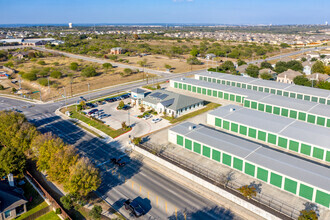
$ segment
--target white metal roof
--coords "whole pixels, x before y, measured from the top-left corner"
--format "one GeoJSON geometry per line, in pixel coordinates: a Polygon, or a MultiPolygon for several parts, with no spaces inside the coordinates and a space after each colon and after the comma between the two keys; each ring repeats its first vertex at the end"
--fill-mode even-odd
{"type": "Polygon", "coordinates": [[[239,157],[243,158],[247,161],[284,175],[306,183],[324,190],[329,193],[330,189],[330,175],[329,168],[285,153],[256,143],[245,139],[212,129],[203,125],[197,125],[189,122],[185,122],[176,126],[169,129],[169,130],[179,134],[199,143],[215,148],[233,155],[239,157]],[[191,131],[188,127],[194,127],[191,131]]]}
{"type": "Polygon", "coordinates": [[[330,150],[330,129],[316,125],[299,121],[293,119],[271,114],[238,106],[234,105],[228,105],[226,106],[220,107],[213,111],[208,114],[226,119],[236,123],[262,130],[282,136],[287,137],[287,138],[310,144],[313,146],[318,146],[330,150]],[[234,107],[235,111],[229,111],[234,107]]]}

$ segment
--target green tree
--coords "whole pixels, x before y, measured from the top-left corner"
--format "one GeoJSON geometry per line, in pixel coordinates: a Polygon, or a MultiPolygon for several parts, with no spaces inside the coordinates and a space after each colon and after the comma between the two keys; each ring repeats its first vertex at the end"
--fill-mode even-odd
{"type": "Polygon", "coordinates": [[[122,100],[121,100],[118,105],[118,109],[122,109],[125,105],[124,101],[122,100]]]}
{"type": "Polygon", "coordinates": [[[246,185],[244,186],[243,186],[237,189],[242,193],[242,195],[248,199],[252,199],[251,198],[256,196],[257,192],[255,188],[256,187],[246,185]]]}
{"type": "Polygon", "coordinates": [[[299,85],[311,87],[312,85],[311,81],[309,79],[304,76],[296,76],[293,80],[294,84],[299,85]]]}
{"type": "Polygon", "coordinates": [[[325,73],[325,67],[322,61],[316,61],[313,65],[311,69],[312,73],[325,73]]]}
{"type": "Polygon", "coordinates": [[[125,76],[129,76],[130,75],[133,73],[132,69],[128,68],[126,68],[122,71],[124,71],[125,76]]]}
{"type": "Polygon", "coordinates": [[[244,61],[239,59],[237,62],[237,65],[240,66],[246,64],[248,64],[244,61]]]}
{"type": "Polygon", "coordinates": [[[3,85],[0,84],[0,90],[4,90],[5,89],[3,85]]]}
{"type": "Polygon", "coordinates": [[[172,68],[171,65],[167,64],[164,65],[165,69],[170,70],[172,68]]]}
{"type": "Polygon", "coordinates": [[[51,72],[50,77],[58,79],[62,77],[62,73],[61,72],[56,70],[56,71],[51,72]]]}
{"type": "Polygon", "coordinates": [[[125,121],[123,122],[122,122],[121,126],[122,124],[122,129],[125,130],[126,130],[128,126],[127,125],[125,121]]]}
{"type": "Polygon", "coordinates": [[[22,75],[22,78],[30,81],[34,81],[37,80],[37,77],[35,73],[29,72],[30,73],[26,73],[22,75]]]}
{"type": "Polygon", "coordinates": [[[292,61],[288,61],[286,64],[287,68],[297,71],[303,72],[301,71],[303,71],[303,67],[301,62],[296,60],[291,60],[292,61]]]}
{"type": "Polygon", "coordinates": [[[19,149],[8,147],[2,147],[1,151],[0,152],[0,159],[1,157],[0,164],[0,172],[1,176],[7,175],[11,173],[15,175],[21,174],[25,171],[26,165],[26,159],[24,153],[19,149]]]}
{"type": "Polygon", "coordinates": [[[267,73],[262,73],[261,75],[260,73],[260,78],[265,80],[269,80],[273,78],[271,74],[267,73]]]}
{"type": "Polygon", "coordinates": [[[102,207],[98,205],[94,205],[94,206],[90,212],[89,211],[89,216],[90,216],[94,219],[96,220],[101,218],[102,208],[102,207]]]}
{"type": "Polygon", "coordinates": [[[46,65],[46,62],[43,60],[41,60],[37,62],[39,65],[46,65]]]}
{"type": "Polygon", "coordinates": [[[298,220],[318,220],[318,217],[315,211],[313,210],[303,210],[301,211],[300,212],[300,217],[299,215],[298,220]]]}
{"type": "Polygon", "coordinates": [[[145,67],[147,64],[147,60],[145,57],[145,59],[138,61],[137,64],[138,64],[142,67],[145,67]]]}
{"type": "Polygon", "coordinates": [[[192,48],[191,52],[190,50],[190,55],[194,57],[198,57],[197,56],[199,53],[198,49],[194,47],[195,48],[192,48]]]}
{"type": "Polygon", "coordinates": [[[141,137],[134,137],[133,140],[133,144],[135,145],[139,145],[137,144],[141,143],[141,137]]]}
{"type": "Polygon", "coordinates": [[[157,83],[156,89],[161,89],[161,86],[158,84],[157,83]]]}
{"type": "Polygon", "coordinates": [[[259,70],[258,66],[251,64],[250,63],[246,69],[246,73],[250,76],[256,78],[257,78],[259,74],[259,70]]]}
{"type": "Polygon", "coordinates": [[[288,70],[287,63],[283,61],[278,61],[275,66],[275,72],[280,73],[284,72],[284,71],[288,70]]]}
{"type": "Polygon", "coordinates": [[[87,77],[92,77],[97,75],[97,73],[94,67],[90,66],[89,66],[85,68],[84,68],[81,73],[82,76],[87,77]]]}
{"type": "Polygon", "coordinates": [[[191,65],[200,65],[203,63],[196,57],[191,57],[187,59],[187,63],[191,65]]]}
{"type": "Polygon", "coordinates": [[[112,64],[110,63],[103,63],[103,65],[102,65],[104,69],[107,69],[105,70],[113,68],[112,64]]]}
{"type": "Polygon", "coordinates": [[[268,62],[267,61],[263,61],[261,64],[261,68],[263,69],[268,68],[269,69],[273,69],[272,65],[268,62]]]}
{"type": "Polygon", "coordinates": [[[40,85],[45,86],[49,85],[48,84],[48,80],[45,78],[39,78],[37,81],[40,85]]]}
{"type": "Polygon", "coordinates": [[[310,59],[312,60],[310,61],[314,62],[318,60],[316,57],[314,57],[310,59]]]}
{"type": "Polygon", "coordinates": [[[318,88],[323,89],[330,90],[330,82],[324,81],[320,81],[317,85],[318,88]]]}
{"type": "Polygon", "coordinates": [[[70,210],[72,208],[73,204],[73,200],[71,194],[67,194],[67,195],[61,197],[60,200],[62,204],[65,209],[70,210]]]}
{"type": "Polygon", "coordinates": [[[281,43],[280,46],[282,48],[287,48],[291,46],[286,43],[281,43]]]}
{"type": "Polygon", "coordinates": [[[235,69],[234,63],[231,61],[226,61],[219,67],[224,71],[234,71],[235,69]]]}
{"type": "Polygon", "coordinates": [[[302,57],[301,60],[301,62],[304,62],[308,60],[304,57],[302,57]]]}
{"type": "Polygon", "coordinates": [[[111,55],[110,54],[109,59],[114,61],[118,59],[118,56],[114,55],[111,55]]]}
{"type": "Polygon", "coordinates": [[[74,166],[70,168],[70,173],[69,177],[64,186],[66,190],[67,190],[72,193],[77,193],[80,195],[85,196],[90,192],[95,190],[100,186],[101,182],[101,180],[99,172],[91,163],[88,158],[83,157],[78,160],[78,161],[74,166]]]}
{"type": "Polygon", "coordinates": [[[76,71],[77,70],[79,65],[78,64],[77,62],[72,62],[70,65],[70,69],[74,71],[76,71]]]}
{"type": "Polygon", "coordinates": [[[31,58],[29,59],[34,58],[36,57],[36,56],[34,52],[30,51],[28,54],[28,58],[31,58]]]}

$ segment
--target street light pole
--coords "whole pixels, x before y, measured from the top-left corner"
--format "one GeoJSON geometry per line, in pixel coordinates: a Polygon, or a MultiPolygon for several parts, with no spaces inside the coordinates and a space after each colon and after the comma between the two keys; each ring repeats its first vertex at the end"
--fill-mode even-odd
{"type": "Polygon", "coordinates": [[[65,87],[63,87],[64,91],[65,100],[65,104],[66,108],[68,107],[66,106],[67,104],[66,105],[67,101],[66,91],[65,87]]]}
{"type": "Polygon", "coordinates": [[[128,108],[128,127],[130,127],[130,112],[128,108]]]}
{"type": "MultiPolygon", "coordinates": [[[[87,96],[89,97],[90,85],[91,84],[87,83],[88,87],[88,95],[87,96]]],[[[88,98],[88,99],[89,99],[90,98],[88,98]]]]}

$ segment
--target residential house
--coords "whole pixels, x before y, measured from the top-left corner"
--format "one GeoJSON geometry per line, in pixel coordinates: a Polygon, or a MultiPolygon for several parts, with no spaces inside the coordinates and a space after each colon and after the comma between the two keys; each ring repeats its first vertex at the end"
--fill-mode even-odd
{"type": "Polygon", "coordinates": [[[22,192],[17,188],[9,186],[8,184],[4,182],[0,182],[0,220],[6,220],[13,219],[27,211],[26,204],[28,202],[24,197],[22,192]]]}
{"type": "Polygon", "coordinates": [[[22,59],[28,56],[28,52],[16,52],[18,53],[14,53],[13,56],[14,57],[19,58],[17,59],[22,59]]]}
{"type": "Polygon", "coordinates": [[[316,61],[312,62],[310,61],[306,61],[302,63],[304,69],[303,70],[304,74],[306,75],[310,75],[311,73],[311,69],[313,65],[315,62],[316,61]]]}
{"type": "Polygon", "coordinates": [[[272,75],[272,80],[275,80],[277,77],[277,73],[274,71],[268,68],[264,68],[266,69],[261,69],[259,72],[259,77],[260,79],[260,75],[264,73],[266,73],[272,75]]]}
{"type": "Polygon", "coordinates": [[[294,84],[293,81],[293,80],[296,76],[300,76],[304,75],[299,72],[290,69],[282,73],[277,75],[277,80],[275,81],[289,84],[294,84]]]}
{"type": "Polygon", "coordinates": [[[123,49],[120,47],[114,47],[116,48],[111,48],[110,53],[111,54],[116,54],[114,55],[121,54],[123,53],[123,49]]]}
{"type": "Polygon", "coordinates": [[[245,69],[249,66],[246,64],[239,66],[236,68],[236,72],[237,71],[241,73],[243,73],[247,70],[245,69]]]}
{"type": "Polygon", "coordinates": [[[206,54],[205,58],[209,60],[213,60],[214,57],[215,59],[216,55],[212,53],[208,53],[210,54],[206,54]]]}
{"type": "Polygon", "coordinates": [[[183,95],[169,91],[165,90],[156,90],[144,97],[142,100],[142,104],[146,106],[154,109],[159,113],[165,113],[170,116],[177,117],[179,116],[195,110],[203,107],[204,106],[204,102],[203,100],[188,96],[183,95]]]}
{"type": "Polygon", "coordinates": [[[326,74],[316,73],[312,73],[314,74],[311,74],[307,76],[306,77],[311,80],[320,81],[328,81],[330,78],[330,76],[326,74]]]}

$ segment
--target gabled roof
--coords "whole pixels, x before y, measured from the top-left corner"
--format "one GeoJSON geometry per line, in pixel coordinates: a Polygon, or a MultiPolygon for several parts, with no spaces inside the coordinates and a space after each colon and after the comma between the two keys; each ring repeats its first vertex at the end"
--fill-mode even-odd
{"type": "Polygon", "coordinates": [[[290,70],[285,71],[280,74],[278,74],[278,77],[285,77],[289,79],[293,79],[297,76],[301,76],[302,74],[300,72],[289,69],[290,70]]]}
{"type": "Polygon", "coordinates": [[[143,94],[147,92],[148,91],[138,88],[132,90],[130,91],[138,94],[144,93],[143,94]]]}
{"type": "Polygon", "coordinates": [[[27,201],[24,197],[24,196],[18,193],[13,190],[14,188],[11,187],[7,184],[3,182],[0,182],[0,213],[13,209],[23,204],[27,203],[27,201]]]}

